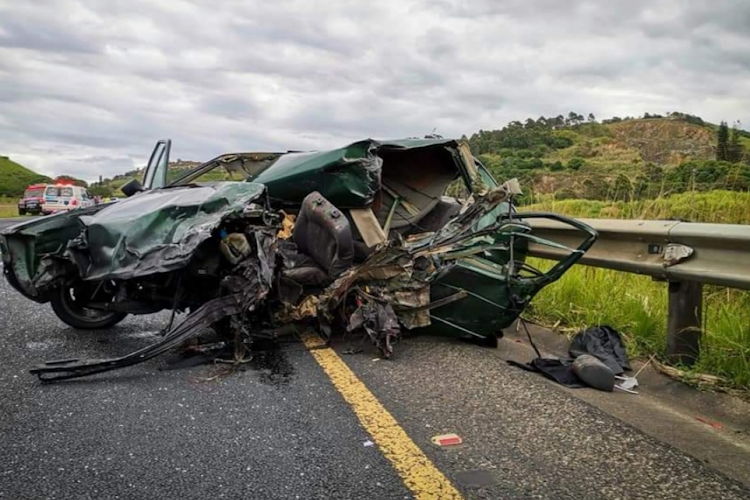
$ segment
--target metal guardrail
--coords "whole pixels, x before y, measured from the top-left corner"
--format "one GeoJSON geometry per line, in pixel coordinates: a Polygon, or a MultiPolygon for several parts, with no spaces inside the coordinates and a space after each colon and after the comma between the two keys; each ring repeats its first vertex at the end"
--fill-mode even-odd
{"type": "MultiPolygon", "coordinates": [[[[687,281],[750,290],[750,225],[690,223],[671,221],[649,221],[602,219],[577,219],[597,230],[599,238],[580,260],[580,264],[646,275],[669,281],[687,281]]],[[[530,220],[535,235],[575,248],[586,235],[554,221],[542,220],[530,220]]],[[[557,260],[566,253],[541,245],[531,244],[529,255],[557,260]]]]}
{"type": "MultiPolygon", "coordinates": [[[[708,284],[750,290],[750,225],[691,223],[672,221],[649,221],[602,219],[577,219],[598,231],[599,238],[580,260],[579,264],[650,276],[658,280],[668,281],[669,305],[667,354],[671,360],[691,365],[699,355],[702,320],[702,284],[708,284]]],[[[530,221],[535,235],[575,248],[587,235],[553,221],[538,219],[530,221]]],[[[566,252],[531,243],[528,250],[531,256],[557,260],[565,256],[566,252]]]]}

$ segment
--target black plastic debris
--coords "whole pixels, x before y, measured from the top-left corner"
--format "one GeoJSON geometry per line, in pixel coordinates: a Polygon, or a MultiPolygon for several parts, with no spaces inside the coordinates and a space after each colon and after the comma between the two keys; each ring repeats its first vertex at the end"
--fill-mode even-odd
{"type": "Polygon", "coordinates": [[[579,388],[588,387],[575,374],[572,370],[572,360],[567,359],[547,358],[538,357],[528,363],[524,364],[511,360],[506,361],[508,364],[528,371],[540,373],[546,377],[564,386],[574,388],[579,388]]]}
{"type": "Polygon", "coordinates": [[[378,347],[385,358],[389,358],[393,352],[392,341],[400,334],[400,329],[397,317],[390,303],[383,304],[372,301],[368,301],[358,307],[349,319],[348,331],[355,331],[361,328],[367,333],[373,343],[378,347]]]}
{"type": "Polygon", "coordinates": [[[569,355],[574,359],[583,354],[590,354],[594,356],[604,363],[615,375],[621,374],[625,371],[631,369],[625,346],[618,331],[608,326],[595,326],[578,333],[573,339],[569,348],[569,355]]]}
{"type": "Polygon", "coordinates": [[[575,375],[587,385],[596,389],[608,392],[613,392],[615,384],[615,376],[611,369],[600,360],[594,356],[589,354],[582,354],[576,358],[572,364],[572,370],[575,375]]]}
{"type": "Polygon", "coordinates": [[[569,348],[569,358],[543,358],[537,349],[537,357],[525,365],[508,359],[508,364],[529,371],[540,373],[552,380],[562,385],[573,388],[590,387],[605,391],[612,391],[615,384],[615,376],[631,369],[625,347],[619,332],[608,326],[595,326],[579,332],[573,340],[569,348]]]}

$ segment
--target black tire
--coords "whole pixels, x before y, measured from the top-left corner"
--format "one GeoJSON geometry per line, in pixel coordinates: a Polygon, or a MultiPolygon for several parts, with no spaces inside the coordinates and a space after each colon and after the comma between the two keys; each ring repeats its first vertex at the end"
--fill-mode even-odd
{"type": "Polygon", "coordinates": [[[23,216],[26,215],[26,211],[21,209],[19,209],[19,216],[23,216]]]}
{"type": "Polygon", "coordinates": [[[76,302],[73,288],[69,287],[65,287],[55,290],[50,299],[50,303],[54,312],[60,320],[72,327],[78,329],[89,330],[110,328],[124,319],[128,313],[116,312],[106,312],[84,307],[76,302]]]}

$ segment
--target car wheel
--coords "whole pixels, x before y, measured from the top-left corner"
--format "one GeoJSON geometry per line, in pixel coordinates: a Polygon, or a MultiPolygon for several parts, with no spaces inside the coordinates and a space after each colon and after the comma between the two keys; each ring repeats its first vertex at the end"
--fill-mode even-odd
{"type": "Polygon", "coordinates": [[[27,214],[26,213],[25,210],[19,209],[19,216],[23,216],[27,214]]]}
{"type": "Polygon", "coordinates": [[[114,326],[126,317],[128,313],[116,312],[107,312],[89,308],[76,301],[76,287],[65,287],[56,290],[49,299],[53,310],[59,319],[73,328],[87,330],[108,328],[114,326]]]}

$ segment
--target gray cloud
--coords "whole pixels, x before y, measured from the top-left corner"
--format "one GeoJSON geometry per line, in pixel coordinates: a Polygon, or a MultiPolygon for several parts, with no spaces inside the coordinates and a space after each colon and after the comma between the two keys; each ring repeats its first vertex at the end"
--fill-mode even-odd
{"type": "Polygon", "coordinates": [[[227,151],[309,149],[338,146],[363,137],[419,136],[435,129],[445,136],[459,136],[533,116],[592,112],[600,117],[680,110],[714,121],[739,119],[750,124],[750,60],[745,55],[749,40],[750,4],[741,0],[718,2],[699,1],[561,2],[554,0],[398,0],[377,2],[239,1],[221,3],[179,0],[114,2],[53,0],[42,3],[0,0],[0,152],[48,174],[70,174],[92,179],[118,173],[143,164],[155,139],[172,137],[175,158],[204,160],[227,151]]]}

